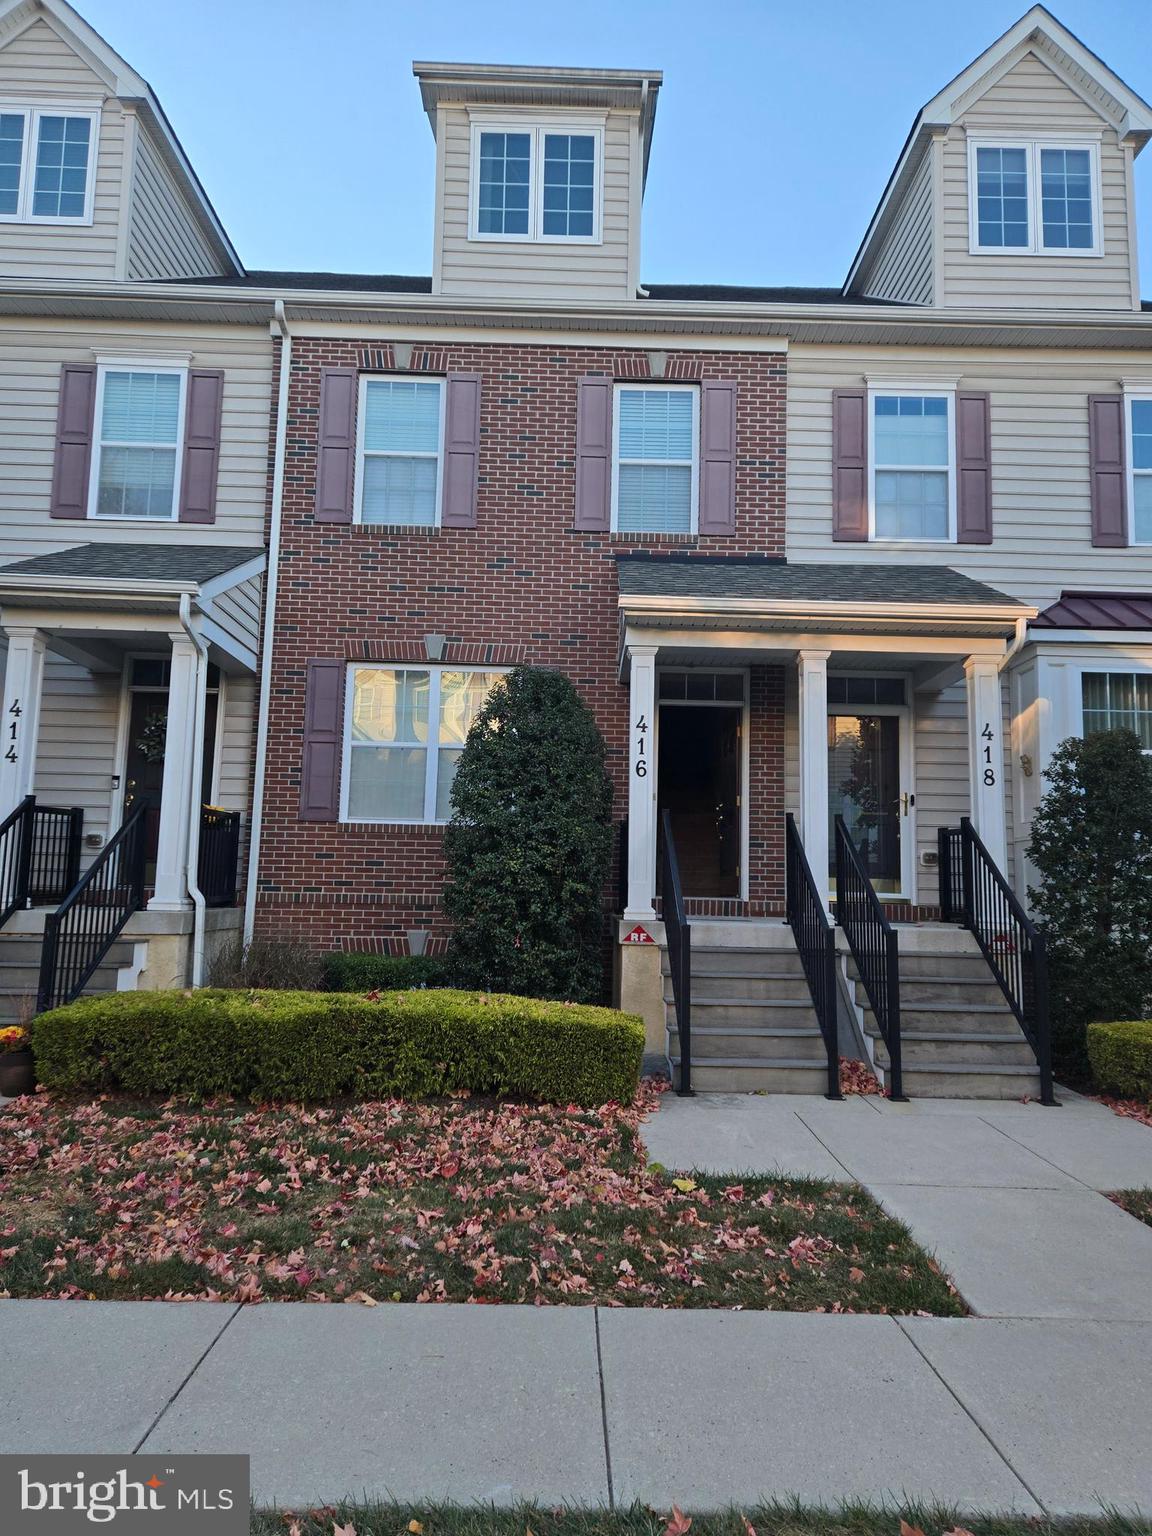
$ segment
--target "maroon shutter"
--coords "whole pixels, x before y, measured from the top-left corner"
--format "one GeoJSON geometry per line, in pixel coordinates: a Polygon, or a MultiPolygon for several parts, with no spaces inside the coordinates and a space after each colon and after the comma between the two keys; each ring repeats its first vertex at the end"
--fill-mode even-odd
{"type": "Polygon", "coordinates": [[[1088,400],[1090,457],[1092,545],[1099,547],[1125,547],[1129,543],[1126,499],[1126,470],[1124,444],[1124,400],[1121,394],[1091,395],[1088,400]]]}
{"type": "Polygon", "coordinates": [[[579,380],[577,400],[576,449],[575,528],[584,531],[608,531],[610,527],[611,501],[612,405],[613,381],[608,377],[588,376],[579,380]]]}
{"type": "Polygon", "coordinates": [[[737,388],[736,382],[704,380],[701,385],[701,455],[698,528],[701,535],[734,535],[735,531],[736,412],[737,388]]]}
{"type": "Polygon", "coordinates": [[[63,364],[61,373],[50,511],[51,518],[68,519],[84,519],[87,514],[95,406],[97,369],[95,364],[63,364]]]}
{"type": "Polygon", "coordinates": [[[300,796],[300,819],[310,821],[337,821],[339,814],[343,706],[346,665],[340,660],[310,660],[307,664],[307,673],[300,796]]]}
{"type": "Polygon", "coordinates": [[[957,541],[961,543],[988,544],[992,542],[990,399],[989,393],[964,391],[956,395],[957,513],[957,541]]]}
{"type": "Polygon", "coordinates": [[[352,520],[355,449],[355,430],[358,376],[355,369],[334,367],[321,370],[318,435],[316,500],[315,517],[318,522],[345,523],[352,520]]]}
{"type": "Polygon", "coordinates": [[[838,389],[833,391],[833,536],[834,541],[868,541],[867,450],[867,395],[863,389],[838,389]]]}
{"type": "Polygon", "coordinates": [[[188,376],[184,451],[178,521],[186,523],[209,524],[214,522],[219,456],[224,375],[221,370],[193,369],[188,376]]]}
{"type": "Polygon", "coordinates": [[[446,381],[445,456],[443,503],[441,522],[444,527],[475,527],[479,468],[481,375],[477,373],[449,373],[446,381]]]}

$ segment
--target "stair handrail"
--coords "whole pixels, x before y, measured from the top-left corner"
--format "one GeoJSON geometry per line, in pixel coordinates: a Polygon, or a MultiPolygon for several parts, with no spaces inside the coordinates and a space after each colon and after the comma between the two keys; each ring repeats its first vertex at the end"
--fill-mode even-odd
{"type": "Polygon", "coordinates": [[[27,795],[0,824],[0,927],[4,926],[16,911],[24,909],[28,903],[35,809],[36,804],[34,795],[27,795]]]}
{"type": "Polygon", "coordinates": [[[890,1099],[904,1101],[902,1080],[899,957],[896,933],[883,911],[883,906],[841,815],[835,816],[836,915],[843,931],[889,1057],[890,1099]]]}
{"type": "Polygon", "coordinates": [[[824,897],[816,883],[793,814],[786,815],[786,917],[797,947],[825,1046],[827,1062],[827,1099],[840,1099],[835,930],[829,917],[824,897]]]}
{"type": "MultiPolygon", "coordinates": [[[[1042,1105],[1056,1105],[1052,1072],[1047,949],[1045,937],[1033,922],[967,816],[962,818],[958,828],[945,828],[949,843],[949,859],[954,860],[957,847],[960,855],[962,907],[957,913],[954,900],[950,901],[952,919],[971,932],[1036,1058],[1039,1071],[1042,1105]]],[[[954,875],[950,887],[955,891],[954,875]]]]}
{"type": "Polygon", "coordinates": [[[691,1079],[691,926],[687,919],[669,810],[663,810],[661,821],[661,905],[676,1014],[680,1062],[677,1092],[680,1096],[694,1096],[691,1079]]]}
{"type": "Polygon", "coordinates": [[[37,1001],[37,1013],[71,1002],[78,997],[115,942],[131,915],[144,905],[146,846],[146,801],[137,805],[45,923],[37,1001]]]}

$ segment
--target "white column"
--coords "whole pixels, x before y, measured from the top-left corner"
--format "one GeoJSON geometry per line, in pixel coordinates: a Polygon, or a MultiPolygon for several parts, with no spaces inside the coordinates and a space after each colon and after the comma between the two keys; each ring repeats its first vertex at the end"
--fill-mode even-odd
{"type": "Polygon", "coordinates": [[[193,762],[193,733],[197,651],[188,637],[182,633],[172,637],[171,666],[156,864],[155,893],[149,904],[149,910],[180,910],[188,905],[187,884],[188,822],[191,775],[198,770],[193,762]]]}
{"type": "Polygon", "coordinates": [[[630,647],[631,669],[629,732],[628,867],[628,890],[626,918],[651,919],[655,916],[654,904],[657,830],[656,819],[656,767],[654,749],[656,697],[655,682],[656,647],[630,647]]]}
{"type": "Polygon", "coordinates": [[[4,680],[2,733],[0,737],[0,819],[6,817],[33,789],[36,750],[42,693],[46,637],[37,629],[7,626],[8,647],[4,680]]]}
{"type": "Polygon", "coordinates": [[[969,657],[965,663],[969,739],[971,820],[987,850],[1002,872],[1007,873],[1006,821],[1005,817],[1003,716],[999,670],[995,658],[969,657]]]}
{"type": "Polygon", "coordinates": [[[806,854],[817,886],[827,902],[829,884],[829,806],[828,751],[827,662],[830,652],[825,650],[802,650],[798,652],[799,700],[800,808],[800,831],[806,854]]]}

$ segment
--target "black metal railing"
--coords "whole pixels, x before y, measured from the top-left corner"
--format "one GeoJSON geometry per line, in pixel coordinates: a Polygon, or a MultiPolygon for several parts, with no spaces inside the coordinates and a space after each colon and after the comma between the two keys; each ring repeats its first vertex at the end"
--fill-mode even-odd
{"type": "Polygon", "coordinates": [[[619,823],[618,838],[617,881],[616,896],[617,910],[620,914],[627,910],[628,904],[629,870],[628,872],[629,848],[628,832],[629,821],[626,815],[619,823]]]}
{"type": "Polygon", "coordinates": [[[1043,1105],[1055,1105],[1052,1075],[1047,953],[1044,937],[1034,925],[967,817],[961,819],[960,827],[946,829],[951,870],[960,869],[959,901],[956,897],[954,873],[949,880],[950,919],[960,923],[972,933],[1037,1060],[1043,1105]]]}
{"type": "Polygon", "coordinates": [[[964,924],[964,887],[961,840],[961,833],[959,827],[941,827],[937,830],[939,895],[942,920],[946,923],[964,924]]]}
{"type": "Polygon", "coordinates": [[[38,1012],[73,1001],[91,978],[132,914],[144,905],[147,805],[139,804],[54,912],[46,918],[37,1003],[38,1012]]]}
{"type": "Polygon", "coordinates": [[[827,1061],[827,1099],[840,1099],[835,934],[823,897],[816,883],[793,815],[786,814],[786,916],[797,946],[825,1046],[827,1061]]]}
{"type": "Polygon", "coordinates": [[[235,904],[237,894],[241,816],[239,811],[226,811],[206,806],[201,811],[199,838],[197,883],[208,907],[227,907],[235,904]]]}
{"type": "Polygon", "coordinates": [[[34,796],[27,796],[0,825],[0,927],[16,912],[28,906],[61,900],[78,878],[83,812],[80,808],[66,809],[38,806],[34,796]]]}
{"type": "Polygon", "coordinates": [[[889,1090],[891,1099],[903,1100],[901,1049],[899,964],[896,934],[883,911],[882,905],[841,816],[835,818],[836,912],[887,1051],[889,1062],[889,1090]]]}
{"type": "Polygon", "coordinates": [[[691,1073],[691,927],[687,920],[670,815],[666,809],[662,814],[660,856],[662,911],[676,1013],[679,1054],[679,1078],[676,1091],[683,1096],[692,1096],[691,1073]]]}

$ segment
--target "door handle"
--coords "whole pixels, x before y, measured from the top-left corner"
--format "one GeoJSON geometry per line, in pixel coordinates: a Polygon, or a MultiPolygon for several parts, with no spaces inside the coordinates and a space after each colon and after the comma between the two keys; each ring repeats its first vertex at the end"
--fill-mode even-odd
{"type": "Polygon", "coordinates": [[[914,794],[909,792],[902,792],[900,796],[901,810],[901,814],[906,817],[909,813],[911,807],[914,806],[915,800],[914,794]]]}

